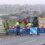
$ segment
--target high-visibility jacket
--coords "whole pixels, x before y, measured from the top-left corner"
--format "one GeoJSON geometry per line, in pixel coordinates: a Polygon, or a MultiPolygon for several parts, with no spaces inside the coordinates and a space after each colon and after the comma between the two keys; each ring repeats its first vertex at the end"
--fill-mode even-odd
{"type": "Polygon", "coordinates": [[[15,26],[19,26],[20,25],[18,21],[17,23],[16,21],[15,26]]]}
{"type": "Polygon", "coordinates": [[[23,24],[22,22],[20,25],[21,28],[24,28],[25,26],[24,22],[23,24]]]}
{"type": "Polygon", "coordinates": [[[3,23],[5,33],[6,31],[7,33],[7,31],[9,27],[9,26],[7,21],[6,21],[4,22],[3,23]]]}
{"type": "Polygon", "coordinates": [[[26,26],[30,27],[34,24],[31,23],[28,23],[26,26]]]}
{"type": "Polygon", "coordinates": [[[9,26],[8,22],[4,21],[6,22],[3,22],[3,24],[4,28],[8,28],[9,26]]]}

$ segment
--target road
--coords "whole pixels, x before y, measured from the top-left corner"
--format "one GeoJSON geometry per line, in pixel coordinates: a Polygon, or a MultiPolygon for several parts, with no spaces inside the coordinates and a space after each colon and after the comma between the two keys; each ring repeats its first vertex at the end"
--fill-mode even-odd
{"type": "Polygon", "coordinates": [[[45,34],[42,34],[38,36],[37,35],[29,36],[30,35],[26,36],[10,36],[12,35],[6,36],[0,36],[0,45],[41,45],[45,44],[45,34]]]}

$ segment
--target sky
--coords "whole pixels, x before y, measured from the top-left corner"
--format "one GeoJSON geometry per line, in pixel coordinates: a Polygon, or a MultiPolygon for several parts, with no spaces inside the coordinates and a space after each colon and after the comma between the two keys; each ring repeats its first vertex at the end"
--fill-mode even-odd
{"type": "Polygon", "coordinates": [[[17,4],[24,5],[25,4],[34,5],[41,4],[45,4],[45,0],[0,0],[0,4],[13,4],[11,5],[17,4]]]}

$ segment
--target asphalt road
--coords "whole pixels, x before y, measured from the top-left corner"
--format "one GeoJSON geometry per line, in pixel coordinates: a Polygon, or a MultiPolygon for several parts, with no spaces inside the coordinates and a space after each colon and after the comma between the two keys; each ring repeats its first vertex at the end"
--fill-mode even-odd
{"type": "Polygon", "coordinates": [[[38,36],[37,35],[29,36],[30,35],[26,36],[9,36],[11,35],[7,36],[0,36],[0,45],[41,45],[45,44],[45,34],[42,34],[38,36]]]}

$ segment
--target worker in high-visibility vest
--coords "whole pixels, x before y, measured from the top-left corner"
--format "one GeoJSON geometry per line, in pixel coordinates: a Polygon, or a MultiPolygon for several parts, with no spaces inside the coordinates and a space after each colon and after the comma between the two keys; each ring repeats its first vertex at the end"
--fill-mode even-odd
{"type": "Polygon", "coordinates": [[[19,26],[20,25],[18,21],[15,23],[15,27],[19,26]]]}
{"type": "Polygon", "coordinates": [[[16,35],[19,35],[20,33],[20,25],[18,21],[15,23],[16,31],[16,35]]]}
{"type": "Polygon", "coordinates": [[[29,23],[25,26],[27,26],[27,30],[26,31],[28,35],[30,32],[30,28],[34,25],[31,23],[29,23]]]}
{"type": "Polygon", "coordinates": [[[25,24],[24,23],[20,23],[20,28],[24,28],[25,26],[25,24]]]}
{"type": "Polygon", "coordinates": [[[6,19],[3,23],[3,24],[6,34],[8,34],[9,25],[7,20],[6,19]]]}
{"type": "Polygon", "coordinates": [[[28,23],[26,26],[30,27],[34,24],[31,23],[28,23]]]}

